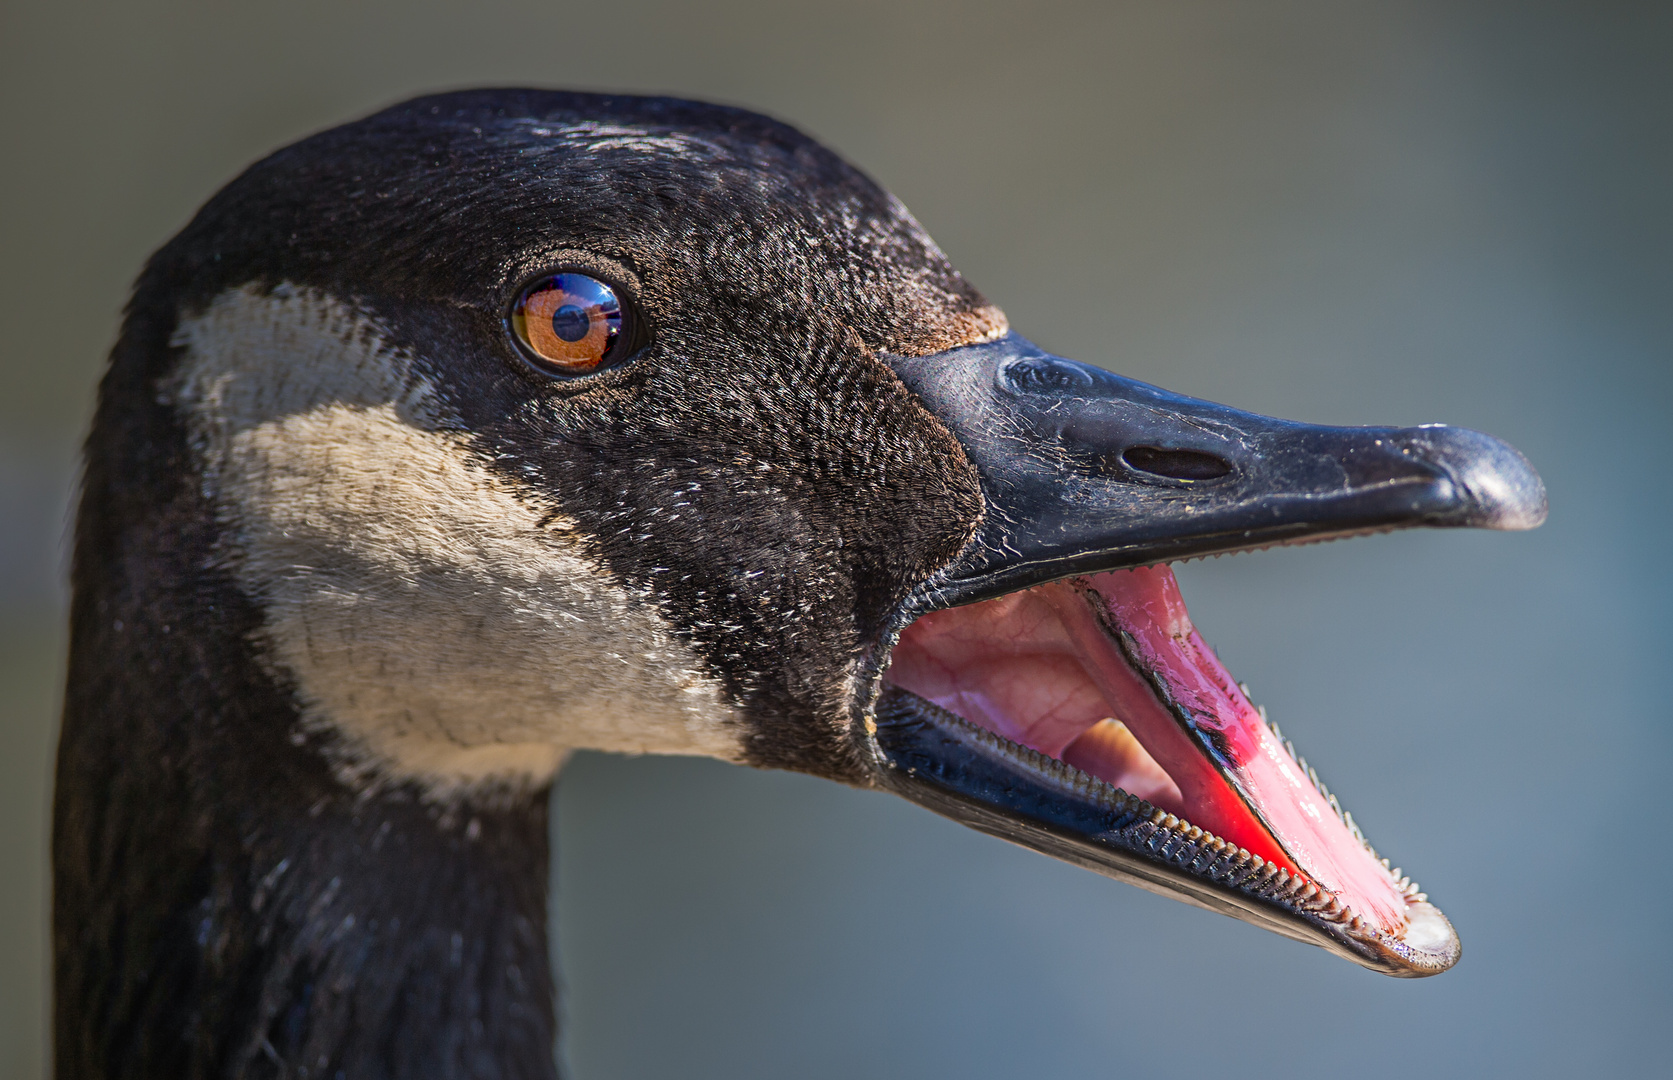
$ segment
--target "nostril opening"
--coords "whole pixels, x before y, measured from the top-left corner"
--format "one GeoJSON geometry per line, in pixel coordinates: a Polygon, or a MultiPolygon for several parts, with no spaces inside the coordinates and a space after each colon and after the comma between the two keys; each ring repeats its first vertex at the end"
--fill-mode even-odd
{"type": "Polygon", "coordinates": [[[1127,448],[1121,455],[1122,461],[1132,469],[1177,480],[1196,481],[1215,479],[1227,475],[1231,470],[1231,463],[1213,454],[1196,450],[1170,449],[1147,446],[1127,448]]]}

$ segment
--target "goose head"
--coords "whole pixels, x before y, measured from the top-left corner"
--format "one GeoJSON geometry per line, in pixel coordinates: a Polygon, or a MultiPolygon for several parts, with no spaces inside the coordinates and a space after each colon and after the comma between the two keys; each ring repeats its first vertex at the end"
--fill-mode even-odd
{"type": "MultiPolygon", "coordinates": [[[[1163,391],[1035,348],[949,262],[898,201],[829,151],[784,125],[736,110],[674,100],[486,90],[421,98],[298,143],[257,164],[219,193],[144,271],[100,399],[78,534],[75,654],[60,784],[60,884],[93,863],[91,765],[116,753],[85,734],[134,680],[175,678],[140,653],[171,641],[180,681],[147,697],[163,729],[260,730],[258,751],[227,734],[188,766],[212,777],[221,757],[249,753],[265,805],[402,805],[466,842],[490,843],[494,811],[538,799],[571,749],[704,755],[890,791],[1010,841],[1308,942],[1390,975],[1431,975],[1457,960],[1457,936],[1426,896],[1377,854],[1196,634],[1166,564],[1171,560],[1411,526],[1532,527],[1545,515],[1540,480],[1511,447],[1457,428],[1331,428],[1280,421],[1163,391]],[[308,794],[284,794],[291,760],[321,763],[308,794]],[[243,729],[218,720],[264,694],[266,720],[243,729]],[[130,657],[128,671],[95,676],[110,658],[130,657]]],[[[299,865],[274,853],[241,869],[260,900],[299,865]]],[[[247,790],[200,777],[185,784],[205,816],[247,790]]],[[[131,754],[98,776],[151,766],[131,754]]],[[[60,972],[77,948],[60,930],[60,972]]]]}

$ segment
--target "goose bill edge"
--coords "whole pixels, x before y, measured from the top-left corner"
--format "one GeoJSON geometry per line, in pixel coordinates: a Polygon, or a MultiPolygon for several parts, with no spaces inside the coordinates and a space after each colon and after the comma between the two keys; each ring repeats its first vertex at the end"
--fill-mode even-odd
{"type": "Polygon", "coordinates": [[[1412,428],[1330,427],[1274,419],[1183,396],[1045,353],[1013,333],[996,340],[916,358],[889,358],[898,375],[958,439],[978,472],[986,507],[975,535],[954,562],[917,588],[896,613],[893,632],[867,668],[872,692],[857,717],[880,786],[972,827],[1083,867],[1317,945],[1386,975],[1418,978],[1446,971],[1461,955],[1458,935],[1415,883],[1377,855],[1348,814],[1197,635],[1168,564],[1180,559],[1420,526],[1527,529],[1543,521],[1547,505],[1540,477],[1517,451],[1489,435],[1437,425],[1412,428]]]}

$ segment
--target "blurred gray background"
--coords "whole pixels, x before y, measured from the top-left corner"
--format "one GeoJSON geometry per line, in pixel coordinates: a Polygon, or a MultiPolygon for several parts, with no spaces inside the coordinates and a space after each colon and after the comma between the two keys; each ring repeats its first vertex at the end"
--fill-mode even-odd
{"type": "Polygon", "coordinates": [[[1418,983],[1387,980],[1305,947],[980,837],[889,797],[705,762],[582,755],[563,776],[557,801],[556,922],[565,990],[563,1051],[575,1078],[1199,1075],[1667,1076],[1666,1026],[1673,1015],[1669,648],[1669,443],[1673,406],[1673,4],[1309,3],[355,3],[5,3],[0,35],[5,135],[0,204],[0,1075],[26,1080],[44,1071],[47,805],[63,646],[63,538],[77,443],[128,286],[145,257],[245,163],[287,141],[420,91],[487,83],[669,92],[760,108],[823,138],[901,196],[963,269],[1040,345],[1182,391],[1309,421],[1467,424],[1510,439],[1550,484],[1551,522],[1535,534],[1409,534],[1192,564],[1179,571],[1199,626],[1387,851],[1422,882],[1461,931],[1465,958],[1451,974],[1418,983]]]}

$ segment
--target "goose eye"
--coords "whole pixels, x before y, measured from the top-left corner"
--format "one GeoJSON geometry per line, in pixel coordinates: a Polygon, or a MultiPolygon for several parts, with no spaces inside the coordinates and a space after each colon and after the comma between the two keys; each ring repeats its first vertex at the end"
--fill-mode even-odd
{"type": "Polygon", "coordinates": [[[511,311],[512,328],[538,368],[550,374],[573,375],[586,374],[619,357],[629,339],[627,316],[615,291],[602,281],[580,273],[561,273],[536,279],[523,289],[511,311]]]}

